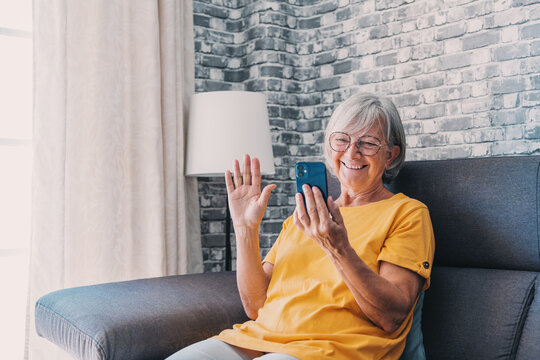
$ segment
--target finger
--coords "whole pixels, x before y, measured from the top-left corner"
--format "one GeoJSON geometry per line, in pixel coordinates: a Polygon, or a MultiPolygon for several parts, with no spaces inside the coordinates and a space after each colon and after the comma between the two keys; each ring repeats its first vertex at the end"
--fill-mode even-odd
{"type": "Polygon", "coordinates": [[[296,208],[297,218],[302,225],[309,226],[310,222],[309,216],[307,214],[304,204],[303,197],[301,193],[297,193],[295,196],[296,204],[296,208]]]}
{"type": "Polygon", "coordinates": [[[313,194],[312,188],[308,185],[304,184],[302,188],[304,193],[304,196],[306,200],[306,204],[307,212],[310,218],[310,222],[314,222],[318,223],[320,221],[319,218],[317,208],[313,194]]]}
{"type": "Polygon", "coordinates": [[[296,226],[299,229],[304,232],[304,226],[300,220],[299,217],[297,209],[295,209],[295,211],[293,213],[293,222],[296,226]]]}
{"type": "Polygon", "coordinates": [[[270,196],[272,191],[278,186],[274,184],[266,185],[262,192],[259,200],[263,202],[265,207],[266,207],[270,196]]]}
{"type": "Polygon", "coordinates": [[[236,158],[233,163],[234,175],[234,180],[235,188],[237,188],[241,186],[242,184],[242,179],[240,171],[239,161],[236,158]]]}
{"type": "Polygon", "coordinates": [[[225,174],[225,179],[227,192],[229,196],[232,192],[233,192],[235,188],[233,183],[232,176],[231,172],[228,169],[225,174]]]}
{"type": "Polygon", "coordinates": [[[249,155],[247,154],[244,155],[243,174],[243,184],[246,185],[251,185],[251,160],[249,155]]]}
{"type": "Polygon", "coordinates": [[[331,196],[329,196],[328,199],[328,207],[333,220],[338,224],[344,224],[343,219],[343,218],[339,209],[339,206],[336,204],[331,196]]]}
{"type": "Polygon", "coordinates": [[[260,188],[261,184],[261,177],[260,164],[259,159],[254,157],[252,160],[253,171],[252,184],[258,188],[260,188]]]}
{"type": "Polygon", "coordinates": [[[322,192],[319,188],[315,187],[314,187],[312,191],[313,191],[314,198],[319,218],[323,221],[328,221],[330,218],[329,214],[330,215],[323,196],[322,192]]]}

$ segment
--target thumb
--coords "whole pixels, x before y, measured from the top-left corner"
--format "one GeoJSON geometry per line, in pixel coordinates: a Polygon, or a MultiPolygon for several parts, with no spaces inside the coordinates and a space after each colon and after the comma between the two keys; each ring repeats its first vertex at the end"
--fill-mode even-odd
{"type": "Polygon", "coordinates": [[[259,200],[263,202],[264,202],[265,207],[266,206],[272,191],[278,186],[274,184],[270,184],[270,185],[265,186],[262,191],[259,200]]]}
{"type": "Polygon", "coordinates": [[[333,220],[338,224],[343,224],[343,219],[339,209],[339,206],[336,205],[332,197],[330,196],[329,196],[327,201],[329,210],[333,220]]]}

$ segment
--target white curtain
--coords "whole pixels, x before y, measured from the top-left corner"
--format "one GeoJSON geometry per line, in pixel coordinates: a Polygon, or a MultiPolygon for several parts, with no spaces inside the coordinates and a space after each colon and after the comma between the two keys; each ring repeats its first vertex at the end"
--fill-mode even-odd
{"type": "Polygon", "coordinates": [[[33,218],[32,222],[31,267],[27,359],[59,359],[67,357],[53,345],[37,336],[34,328],[33,307],[37,298],[53,290],[80,285],[202,271],[199,212],[196,180],[184,178],[184,131],[190,97],[194,90],[192,2],[183,0],[34,0],[34,50],[35,66],[33,218]]]}

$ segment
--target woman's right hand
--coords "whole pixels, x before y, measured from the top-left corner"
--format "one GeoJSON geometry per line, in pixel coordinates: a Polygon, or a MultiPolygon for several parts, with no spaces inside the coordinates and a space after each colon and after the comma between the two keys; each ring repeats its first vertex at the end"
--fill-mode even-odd
{"type": "Polygon", "coordinates": [[[271,191],[277,186],[274,184],[268,185],[261,191],[261,177],[259,160],[255,158],[251,161],[250,156],[246,154],[243,160],[243,172],[241,173],[238,159],[233,161],[234,172],[234,182],[231,173],[227,169],[225,178],[229,205],[232,220],[236,231],[243,229],[257,231],[263,217],[271,191]]]}

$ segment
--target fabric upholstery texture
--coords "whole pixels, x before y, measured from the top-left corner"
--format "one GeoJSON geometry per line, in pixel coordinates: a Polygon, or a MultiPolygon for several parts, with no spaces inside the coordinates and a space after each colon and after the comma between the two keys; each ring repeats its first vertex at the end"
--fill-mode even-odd
{"type": "Polygon", "coordinates": [[[203,274],[165,277],[113,283],[67,289],[51,293],[41,298],[36,305],[36,327],[38,334],[49,339],[80,359],[163,359],[183,347],[200,340],[214,335],[232,324],[247,321],[237,290],[234,273],[203,274]]]}
{"type": "MultiPolygon", "coordinates": [[[[415,321],[422,324],[426,359],[497,359],[538,360],[540,352],[540,299],[539,200],[540,186],[538,179],[540,156],[498,158],[411,162],[406,164],[392,188],[393,192],[402,192],[425,203],[429,209],[435,233],[436,247],[431,287],[425,292],[422,314],[415,317],[403,357],[423,341],[415,337],[415,321]]],[[[64,290],[47,295],[38,301],[36,311],[36,324],[39,334],[84,359],[161,359],[182,347],[215,334],[220,330],[245,321],[246,317],[239,298],[233,273],[193,275],[151,279],[64,290]]],[[[329,177],[329,193],[334,196],[340,191],[329,177]]]]}

